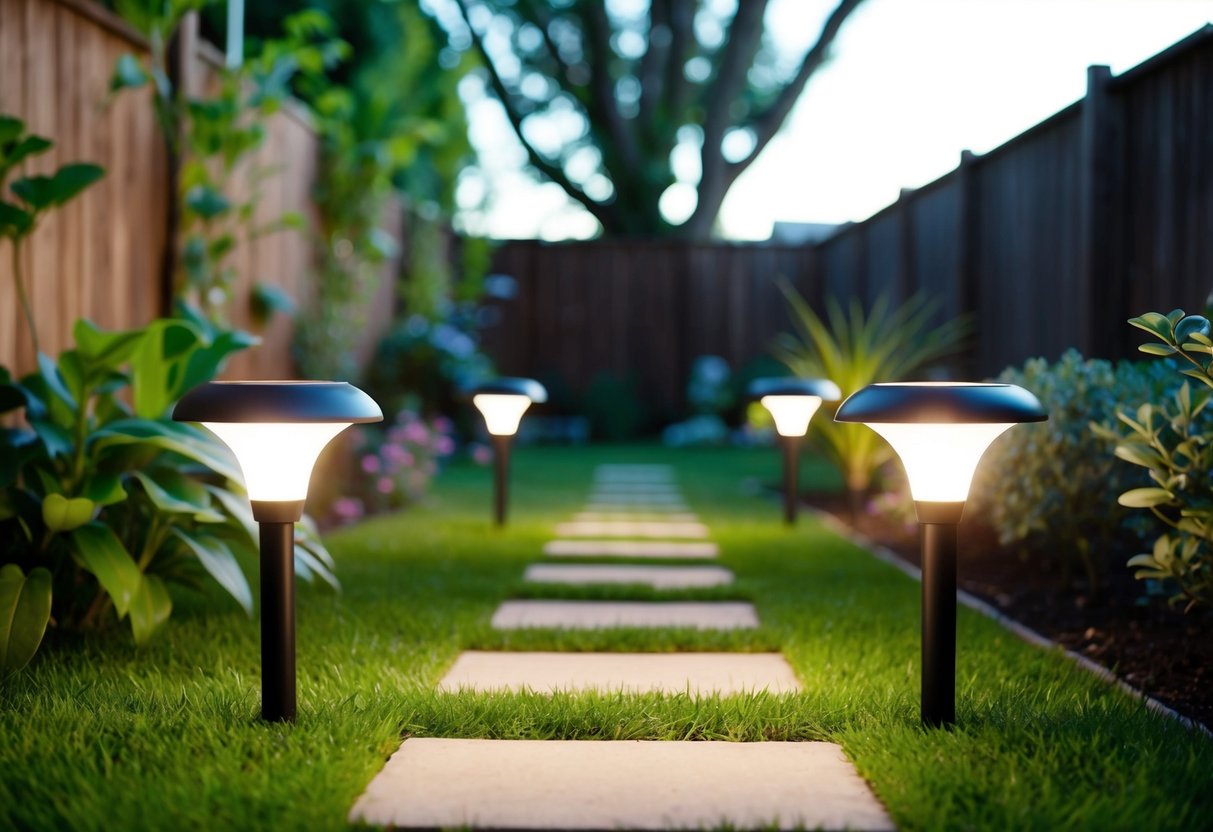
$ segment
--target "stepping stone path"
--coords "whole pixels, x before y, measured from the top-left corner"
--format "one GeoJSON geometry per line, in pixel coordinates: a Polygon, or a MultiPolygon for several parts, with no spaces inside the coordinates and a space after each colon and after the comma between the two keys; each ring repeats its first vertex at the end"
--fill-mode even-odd
{"type": "MultiPolygon", "coordinates": [[[[443,828],[557,830],[740,828],[892,830],[892,821],[836,744],[820,742],[543,741],[414,738],[406,740],[353,806],[349,821],[405,829],[443,828]]],[[[467,652],[460,655],[438,686],[452,696],[468,691],[599,692],[713,696],[795,693],[801,686],[781,654],[719,653],[467,652]]],[[[557,537],[543,547],[546,556],[583,559],[712,560],[719,554],[706,526],[687,508],[670,465],[599,465],[587,507],[555,530],[557,537]]],[[[534,599],[504,601],[490,622],[498,630],[531,629],[685,628],[725,630],[760,626],[754,606],[740,601],[619,601],[534,599]]],[[[728,586],[735,576],[729,570],[711,564],[690,564],[532,563],[523,575],[527,584],[640,585],[660,590],[728,586]]]]}
{"type": "Polygon", "coordinates": [[[713,587],[732,583],[734,576],[732,572],[721,567],[709,566],[590,565],[576,564],[532,564],[524,574],[524,580],[531,583],[566,584],[580,585],[591,584],[643,585],[656,589],[679,589],[713,587]]]}

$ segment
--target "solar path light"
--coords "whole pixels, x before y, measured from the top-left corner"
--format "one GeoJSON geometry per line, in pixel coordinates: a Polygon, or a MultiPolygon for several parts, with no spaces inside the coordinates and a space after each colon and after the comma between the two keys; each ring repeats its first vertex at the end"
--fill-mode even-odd
{"type": "Polygon", "coordinates": [[[921,382],[869,385],[849,397],[836,412],[835,421],[864,423],[884,437],[898,454],[906,471],[920,525],[922,560],[922,655],[921,720],[930,727],[955,723],[956,588],[957,584],[957,532],[972,479],[980,459],[993,440],[1017,423],[1046,421],[1047,415],[1034,395],[1018,386],[1007,384],[921,382]]]}
{"type": "Polygon", "coordinates": [[[521,418],[532,402],[541,403],[547,400],[547,391],[538,381],[524,378],[499,378],[479,384],[470,391],[472,401],[483,416],[494,447],[494,517],[497,527],[505,524],[508,495],[508,473],[510,446],[513,437],[517,432],[521,418]]]}
{"type": "Polygon", "coordinates": [[[767,378],[756,380],[750,384],[748,392],[751,397],[758,399],[771,414],[783,449],[784,499],[784,521],[790,525],[795,523],[797,510],[799,448],[811,420],[823,401],[836,401],[841,398],[839,388],[830,380],[791,378],[767,378]]]}
{"type": "Polygon", "coordinates": [[[254,519],[260,527],[260,568],[262,683],[262,718],[268,721],[295,721],[297,707],[296,688],[294,573],[294,523],[301,518],[314,463],[329,441],[352,424],[382,421],[380,407],[362,391],[344,382],[293,381],[257,381],[253,382],[208,382],[192,389],[177,404],[172,414],[175,421],[201,422],[230,448],[242,469],[254,519]]]}

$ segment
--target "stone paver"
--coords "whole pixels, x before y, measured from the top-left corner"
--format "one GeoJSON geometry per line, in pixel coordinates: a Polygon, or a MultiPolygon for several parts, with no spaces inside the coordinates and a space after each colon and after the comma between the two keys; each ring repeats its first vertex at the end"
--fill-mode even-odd
{"type": "Polygon", "coordinates": [[[559,524],[555,527],[555,535],[566,537],[616,537],[639,538],[707,538],[708,530],[704,524],[696,522],[615,521],[573,521],[559,524]]]}
{"type": "Polygon", "coordinates": [[[730,826],[741,828],[893,830],[891,819],[836,744],[817,742],[696,742],[489,740],[412,738],[405,741],[353,806],[349,821],[407,829],[463,827],[505,830],[655,830],[730,826]]]}
{"type": "Polygon", "coordinates": [[[500,605],[492,617],[491,626],[499,630],[550,628],[585,630],[617,628],[687,628],[706,630],[752,629],[758,627],[758,616],[753,606],[746,602],[661,602],[530,600],[507,600],[500,605]]]}
{"type": "Polygon", "coordinates": [[[591,503],[619,503],[633,506],[638,505],[647,506],[651,504],[664,506],[674,503],[681,503],[685,501],[681,493],[676,491],[643,493],[627,490],[613,490],[603,491],[599,490],[591,493],[587,501],[591,503]]]}
{"type": "Polygon", "coordinates": [[[678,589],[723,586],[733,582],[734,576],[732,572],[721,567],[711,566],[677,566],[562,564],[530,564],[524,574],[524,580],[533,583],[550,583],[584,585],[604,584],[645,585],[655,589],[678,589]]]}
{"type": "Polygon", "coordinates": [[[674,502],[657,504],[651,503],[633,503],[614,501],[592,501],[585,506],[584,510],[591,512],[618,512],[641,511],[648,513],[685,513],[689,510],[687,505],[683,502],[674,502]]]}
{"type": "Polygon", "coordinates": [[[800,691],[800,685],[787,661],[779,653],[625,653],[497,652],[469,651],[461,654],[439,684],[439,690],[452,692],[464,689],[477,691],[526,690],[544,693],[591,690],[725,696],[763,691],[776,694],[800,691]]]}
{"type": "Polygon", "coordinates": [[[652,512],[641,510],[615,511],[584,511],[574,514],[571,519],[572,522],[613,522],[617,521],[630,522],[699,522],[697,515],[692,512],[652,512]]]}
{"type": "Polygon", "coordinates": [[[544,553],[551,556],[594,557],[617,557],[689,559],[715,558],[718,553],[717,544],[710,542],[685,542],[575,539],[571,540],[560,539],[548,542],[544,547],[544,553]]]}

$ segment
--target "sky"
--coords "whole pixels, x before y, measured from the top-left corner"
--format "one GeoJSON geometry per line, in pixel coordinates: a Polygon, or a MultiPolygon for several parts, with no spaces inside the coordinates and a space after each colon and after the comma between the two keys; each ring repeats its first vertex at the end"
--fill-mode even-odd
{"type": "MultiPolygon", "coordinates": [[[[1117,75],[1213,20],[1213,0],[868,0],[849,19],[835,42],[832,61],[816,73],[778,136],[733,186],[720,213],[720,233],[726,239],[767,240],[775,222],[837,223],[862,220],[894,200],[902,188],[917,188],[954,169],[964,148],[984,154],[1084,95],[1088,65],[1107,64],[1117,75]]],[[[473,80],[461,90],[469,109],[471,137],[481,164],[459,184],[460,224],[468,230],[498,238],[568,239],[594,236],[598,224],[557,187],[525,169],[525,153],[513,134],[500,106],[473,80]]],[[[766,22],[781,49],[798,56],[811,43],[836,0],[771,0],[766,22]]],[[[693,188],[685,184],[665,193],[660,205],[668,217],[686,216],[694,206],[693,188]]],[[[697,152],[684,147],[673,160],[693,178],[697,152]]]]}

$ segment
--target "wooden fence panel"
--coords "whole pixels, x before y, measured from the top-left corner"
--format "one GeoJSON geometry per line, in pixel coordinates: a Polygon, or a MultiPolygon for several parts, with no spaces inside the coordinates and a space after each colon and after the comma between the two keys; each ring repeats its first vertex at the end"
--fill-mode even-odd
{"type": "MultiPolygon", "coordinates": [[[[45,173],[67,162],[88,161],[105,167],[105,178],[64,209],[49,216],[26,242],[22,263],[43,351],[54,354],[70,343],[72,322],[82,315],[107,328],[134,328],[155,316],[160,304],[159,277],[164,246],[165,155],[150,107],[130,94],[107,104],[108,82],[115,62],[122,54],[142,49],[137,39],[117,26],[106,26],[71,5],[41,0],[0,0],[0,111],[25,119],[28,129],[55,141],[55,149],[27,165],[29,173],[45,173]]],[[[34,350],[18,304],[10,253],[6,244],[0,262],[0,364],[24,373],[34,366],[34,350]]]]}

